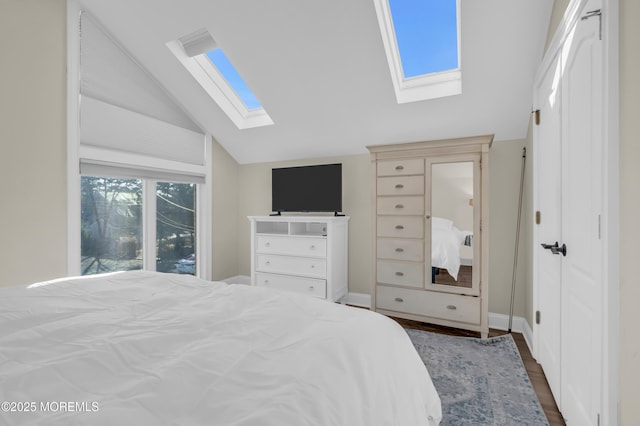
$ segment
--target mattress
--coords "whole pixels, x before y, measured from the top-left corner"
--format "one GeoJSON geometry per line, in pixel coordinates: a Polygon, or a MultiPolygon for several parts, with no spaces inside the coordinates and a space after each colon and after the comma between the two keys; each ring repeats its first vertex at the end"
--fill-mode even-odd
{"type": "Polygon", "coordinates": [[[124,424],[147,425],[362,425],[436,425],[441,419],[441,403],[427,371],[404,330],[397,323],[374,312],[271,289],[206,281],[190,276],[136,271],[58,280],[29,285],[0,288],[0,425],[103,425],[124,424]]]}

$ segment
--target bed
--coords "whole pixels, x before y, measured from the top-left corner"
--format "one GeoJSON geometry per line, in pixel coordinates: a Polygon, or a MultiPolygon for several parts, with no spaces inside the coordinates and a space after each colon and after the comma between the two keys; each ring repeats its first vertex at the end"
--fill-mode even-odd
{"type": "Polygon", "coordinates": [[[432,241],[432,248],[431,252],[432,260],[432,282],[435,282],[434,277],[438,269],[445,269],[456,281],[461,266],[460,249],[463,245],[471,245],[472,237],[472,233],[468,231],[462,231],[457,228],[451,220],[438,217],[433,217],[432,222],[432,231],[431,235],[432,241]]]}
{"type": "Polygon", "coordinates": [[[56,280],[29,285],[0,288],[0,399],[3,403],[0,424],[70,425],[155,424],[188,425],[367,425],[436,425],[441,419],[440,401],[427,371],[404,330],[393,320],[369,311],[296,294],[250,286],[207,281],[190,276],[140,271],[56,280]]]}

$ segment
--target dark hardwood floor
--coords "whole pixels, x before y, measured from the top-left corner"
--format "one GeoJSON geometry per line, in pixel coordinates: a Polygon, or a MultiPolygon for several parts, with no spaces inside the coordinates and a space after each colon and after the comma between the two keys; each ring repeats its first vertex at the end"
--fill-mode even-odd
{"type": "MultiPolygon", "coordinates": [[[[531,382],[549,422],[551,426],[565,425],[563,418],[556,404],[541,366],[534,359],[531,354],[522,333],[511,333],[520,353],[522,360],[531,382]]],[[[447,327],[440,326],[409,320],[391,317],[395,320],[403,327],[428,331],[457,336],[480,337],[479,333],[447,327]]],[[[506,331],[491,329],[489,335],[491,337],[507,334],[506,331]]]]}

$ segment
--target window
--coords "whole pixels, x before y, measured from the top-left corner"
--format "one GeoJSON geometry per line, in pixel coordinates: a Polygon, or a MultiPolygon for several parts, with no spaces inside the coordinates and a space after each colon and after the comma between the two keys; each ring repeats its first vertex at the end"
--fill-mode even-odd
{"type": "Polygon", "coordinates": [[[97,177],[82,177],[81,184],[81,271],[83,275],[123,270],[142,269],[142,181],[138,179],[124,179],[97,177]]]}
{"type": "Polygon", "coordinates": [[[159,182],[151,180],[108,177],[82,176],[81,181],[81,271],[83,275],[127,270],[148,269],[171,273],[196,274],[196,185],[191,183],[159,182]],[[155,234],[155,238],[151,241],[149,236],[155,234]]]}
{"type": "Polygon", "coordinates": [[[460,48],[459,0],[374,0],[386,54],[398,103],[410,102],[461,94],[460,48]]]}
{"type": "Polygon", "coordinates": [[[156,270],[162,272],[181,273],[195,275],[196,261],[195,256],[196,244],[195,185],[191,184],[164,182],[157,182],[156,187],[156,270]]]}
{"type": "Polygon", "coordinates": [[[169,49],[209,95],[235,124],[240,129],[244,129],[275,124],[260,102],[246,84],[239,71],[234,67],[222,48],[219,47],[207,30],[200,30],[192,34],[167,43],[169,49]]]}

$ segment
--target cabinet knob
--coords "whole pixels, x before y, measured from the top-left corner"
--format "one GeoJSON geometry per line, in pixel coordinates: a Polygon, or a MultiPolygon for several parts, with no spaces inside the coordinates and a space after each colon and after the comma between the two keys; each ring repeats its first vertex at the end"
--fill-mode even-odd
{"type": "Polygon", "coordinates": [[[397,225],[396,224],[395,229],[402,230],[404,229],[404,226],[402,225],[397,225]]]}
{"type": "Polygon", "coordinates": [[[450,310],[455,310],[458,308],[454,305],[447,305],[447,307],[446,308],[450,310]]]}
{"type": "Polygon", "coordinates": [[[403,299],[399,297],[396,297],[395,300],[397,302],[403,302],[403,299]]]}
{"type": "Polygon", "coordinates": [[[404,249],[402,248],[396,248],[395,251],[399,253],[404,252],[404,249]]]}
{"type": "Polygon", "coordinates": [[[266,242],[265,245],[267,247],[271,246],[270,245],[270,242],[266,242]]]}
{"type": "Polygon", "coordinates": [[[312,269],[315,268],[315,265],[312,264],[311,267],[312,269]]]}
{"type": "Polygon", "coordinates": [[[266,265],[270,265],[270,261],[266,261],[265,264],[266,265]]]}
{"type": "Polygon", "coordinates": [[[396,276],[400,276],[400,277],[404,276],[404,273],[402,272],[396,272],[395,274],[396,276]]]}
{"type": "Polygon", "coordinates": [[[314,286],[312,285],[310,286],[309,286],[308,290],[311,291],[312,291],[314,290],[314,286]]]}
{"type": "Polygon", "coordinates": [[[426,219],[430,219],[432,217],[430,215],[426,215],[425,217],[426,219]]]}
{"type": "Polygon", "coordinates": [[[396,189],[400,189],[404,188],[404,185],[402,184],[396,184],[395,187],[396,189]]]}
{"type": "Polygon", "coordinates": [[[267,285],[269,284],[269,280],[264,280],[264,284],[267,285]]]}
{"type": "Polygon", "coordinates": [[[396,209],[400,209],[404,208],[404,205],[402,204],[396,204],[395,207],[396,209]]]}
{"type": "Polygon", "coordinates": [[[397,165],[395,168],[395,170],[399,171],[404,170],[404,166],[401,165],[397,165]]]}
{"type": "Polygon", "coordinates": [[[315,248],[315,245],[311,245],[310,248],[311,250],[315,250],[316,246],[315,248]]]}

